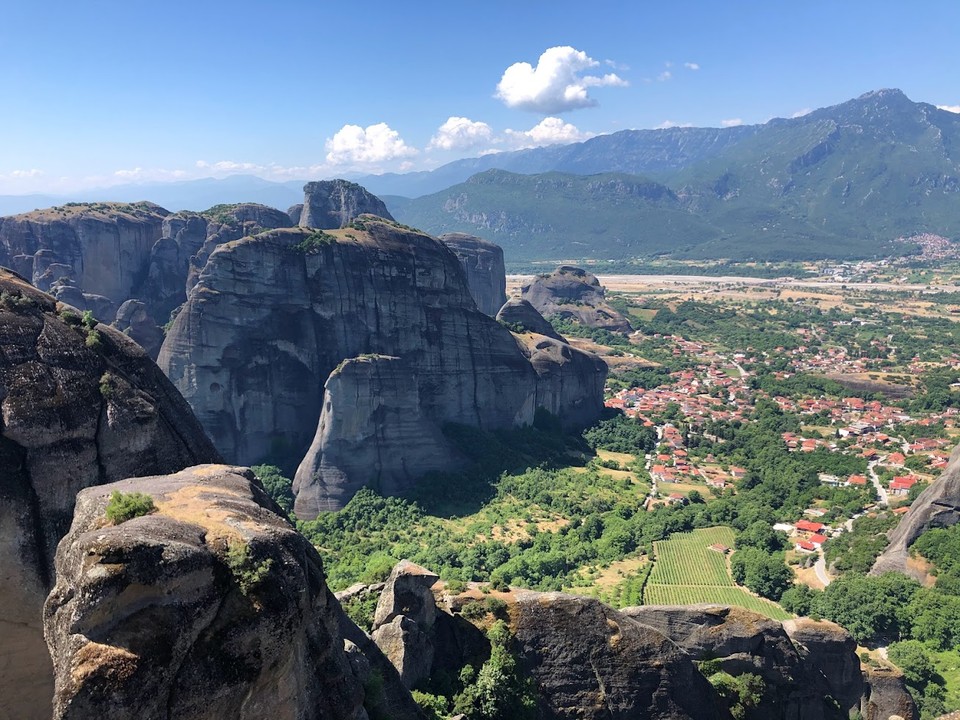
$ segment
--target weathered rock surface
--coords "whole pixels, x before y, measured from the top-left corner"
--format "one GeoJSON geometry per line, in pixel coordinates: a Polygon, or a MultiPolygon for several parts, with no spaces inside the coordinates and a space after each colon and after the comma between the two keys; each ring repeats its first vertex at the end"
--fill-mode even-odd
{"type": "Polygon", "coordinates": [[[861,702],[860,712],[864,720],[891,720],[891,718],[902,718],[902,720],[919,720],[920,715],[915,703],[906,687],[902,673],[889,668],[868,668],[863,672],[867,690],[861,702]]]}
{"type": "Polygon", "coordinates": [[[299,226],[300,220],[303,210],[304,204],[300,203],[287,208],[287,214],[291,221],[294,226],[299,226]]]}
{"type": "Polygon", "coordinates": [[[459,260],[465,272],[468,286],[478,308],[484,313],[492,317],[496,316],[506,300],[506,278],[503,251],[500,246],[475,236],[461,233],[449,233],[439,236],[440,241],[452,250],[459,260]]]}
{"type": "Polygon", "coordinates": [[[187,293],[210,253],[216,245],[269,229],[291,227],[290,218],[281,211],[254,204],[216,206],[202,214],[187,212],[172,214],[159,206],[147,202],[131,204],[117,203],[78,203],[0,219],[0,265],[10,266],[42,290],[50,292],[54,297],[125,331],[155,357],[162,341],[161,326],[167,322],[172,311],[185,302],[187,293]],[[123,306],[129,299],[139,302],[135,320],[131,319],[132,310],[123,306]]]}
{"type": "Polygon", "coordinates": [[[336,229],[344,227],[360,215],[368,214],[389,220],[394,220],[383,202],[360,185],[341,179],[327,181],[309,182],[304,187],[305,197],[298,223],[300,227],[320,229],[336,229]]]}
{"type": "Polygon", "coordinates": [[[497,322],[476,309],[457,258],[438,240],[378,218],[363,215],[356,224],[321,235],[307,229],[278,230],[222,245],[215,250],[167,336],[158,363],[186,397],[216,445],[230,461],[252,464],[268,457],[290,467],[300,464],[295,477],[296,513],[311,518],[321,511],[341,507],[357,488],[371,482],[391,491],[408,486],[414,477],[455,461],[440,430],[448,421],[491,429],[531,423],[538,406],[548,409],[573,428],[600,415],[606,365],[565,345],[530,349],[497,322]]]}
{"type": "Polygon", "coordinates": [[[628,320],[606,302],[604,289],[594,275],[582,269],[570,266],[561,266],[551,274],[538,276],[530,283],[521,287],[521,295],[545,318],[559,317],[573,320],[585,326],[615,331],[629,332],[632,328],[628,320]]]}
{"type": "Polygon", "coordinates": [[[393,568],[378,602],[373,623],[372,639],[397,670],[405,687],[412,688],[430,676],[434,658],[433,629],[438,611],[430,588],[440,579],[435,574],[405,559],[393,568]]]}
{"type": "Polygon", "coordinates": [[[219,458],[185,402],[141,348],[113,328],[98,324],[94,332],[80,324],[79,315],[6,270],[0,270],[0,637],[4,638],[0,661],[0,718],[49,718],[53,684],[50,659],[42,638],[41,607],[54,579],[53,558],[57,543],[69,527],[78,490],[134,475],[175,471],[194,463],[214,461],[219,458]]]}
{"type": "Polygon", "coordinates": [[[953,450],[948,465],[937,479],[919,495],[897,525],[889,534],[890,544],[877,559],[872,570],[874,574],[892,571],[913,575],[916,571],[907,564],[910,545],[926,530],[933,527],[948,527],[960,521],[960,445],[953,450]]]}
{"type": "Polygon", "coordinates": [[[537,682],[542,714],[549,718],[641,718],[709,720],[729,717],[716,693],[683,649],[659,632],[592,599],[559,594],[518,591],[511,615],[520,657],[537,682]]]}
{"type": "Polygon", "coordinates": [[[132,479],[84,490],[79,494],[73,524],[57,551],[57,582],[44,611],[46,635],[56,669],[55,718],[168,719],[365,719],[363,687],[351,670],[340,633],[340,608],[326,586],[320,560],[314,548],[281,516],[248,469],[217,465],[201,465],[170,475],[132,479]],[[146,493],[152,497],[158,511],[113,526],[104,517],[109,496],[113,491],[146,493]]]}
{"type": "Polygon", "coordinates": [[[514,297],[506,301],[496,314],[496,320],[508,324],[516,333],[530,332],[546,336],[558,340],[565,340],[542,315],[526,300],[514,297]]]}
{"type": "Polygon", "coordinates": [[[767,689],[760,704],[747,710],[747,718],[790,718],[794,720],[846,719],[850,709],[858,708],[863,689],[855,643],[850,635],[832,623],[803,621],[782,624],[741,608],[713,605],[688,606],[644,606],[624,609],[624,614],[663,633],[698,660],[717,659],[723,670],[732,674],[753,673],[763,677],[767,689]]]}

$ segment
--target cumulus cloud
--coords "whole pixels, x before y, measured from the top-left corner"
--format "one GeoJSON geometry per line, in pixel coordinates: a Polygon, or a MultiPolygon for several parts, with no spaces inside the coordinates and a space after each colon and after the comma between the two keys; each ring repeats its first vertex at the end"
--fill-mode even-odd
{"type": "Polygon", "coordinates": [[[739,126],[744,124],[744,121],[740,118],[733,118],[721,120],[721,127],[725,128],[739,126]]]}
{"type": "Polygon", "coordinates": [[[936,107],[941,110],[948,111],[946,112],[956,113],[960,114],[960,105],[937,105],[936,107]]]}
{"type": "Polygon", "coordinates": [[[528,131],[506,130],[505,134],[508,144],[518,149],[558,144],[579,142],[587,139],[593,135],[583,132],[573,125],[555,117],[547,117],[528,131]]]}
{"type": "Polygon", "coordinates": [[[690,70],[695,71],[699,70],[701,66],[697,63],[691,62],[685,62],[684,67],[690,70]]]}
{"type": "Polygon", "coordinates": [[[692,123],[679,123],[668,119],[662,122],[658,125],[653,128],[658,129],[682,128],[693,127],[692,123]]]}
{"type": "Polygon", "coordinates": [[[665,70],[657,76],[658,81],[664,82],[672,79],[672,72],[668,70],[665,70]]]}
{"type": "Polygon", "coordinates": [[[384,123],[379,123],[363,128],[357,125],[344,125],[333,137],[326,140],[325,147],[327,151],[326,160],[333,165],[362,164],[373,164],[410,157],[417,154],[417,150],[407,145],[397,132],[384,123]]]}
{"type": "Polygon", "coordinates": [[[813,111],[809,108],[804,108],[793,113],[790,117],[795,119],[796,118],[803,117],[813,111]]]}
{"type": "Polygon", "coordinates": [[[568,45],[548,48],[540,57],[535,68],[527,62],[517,62],[506,69],[497,87],[496,97],[503,101],[508,107],[544,113],[559,113],[580,108],[595,106],[597,102],[588,94],[588,88],[606,86],[626,86],[627,82],[614,73],[602,75],[587,75],[583,73],[601,64],[584,53],[568,45]]]}
{"type": "Polygon", "coordinates": [[[490,125],[484,122],[471,120],[464,117],[450,116],[438,129],[436,133],[429,142],[428,149],[451,150],[459,150],[472,148],[490,142],[493,136],[493,131],[490,125]]]}
{"type": "Polygon", "coordinates": [[[36,169],[30,169],[26,170],[14,170],[9,173],[7,177],[11,179],[23,179],[40,177],[44,174],[42,170],[36,169]]]}

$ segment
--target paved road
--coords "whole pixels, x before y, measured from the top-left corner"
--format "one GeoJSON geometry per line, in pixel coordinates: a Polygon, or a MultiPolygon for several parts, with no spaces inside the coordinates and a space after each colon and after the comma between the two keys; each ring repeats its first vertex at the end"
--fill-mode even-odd
{"type": "Polygon", "coordinates": [[[875,471],[875,467],[879,461],[872,461],[868,463],[868,474],[877,492],[879,499],[879,505],[885,507],[889,507],[889,500],[887,491],[881,484],[878,476],[875,471]]]}
{"type": "Polygon", "coordinates": [[[827,574],[826,570],[825,559],[822,549],[818,549],[818,559],[814,566],[815,572],[818,578],[826,588],[831,582],[831,580],[827,574]]]}

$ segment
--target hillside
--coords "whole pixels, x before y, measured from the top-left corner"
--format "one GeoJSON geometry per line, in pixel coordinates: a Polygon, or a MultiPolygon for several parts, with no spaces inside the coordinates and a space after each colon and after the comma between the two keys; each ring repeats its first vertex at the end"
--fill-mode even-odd
{"type": "Polygon", "coordinates": [[[503,245],[508,261],[548,257],[552,259],[619,258],[665,253],[686,258],[774,259],[853,258],[908,252],[909,246],[892,244],[896,238],[926,231],[952,237],[960,231],[960,223],[954,211],[960,186],[960,116],[909,99],[898,90],[882,90],[794,119],[776,120],[735,133],[688,128],[665,131],[626,131],[548,152],[491,156],[483,162],[519,172],[537,171],[543,174],[520,177],[501,170],[487,170],[445,190],[413,200],[392,199],[389,208],[401,221],[435,233],[451,230],[484,234],[503,245]],[[558,173],[602,173],[585,177],[558,173]]]}

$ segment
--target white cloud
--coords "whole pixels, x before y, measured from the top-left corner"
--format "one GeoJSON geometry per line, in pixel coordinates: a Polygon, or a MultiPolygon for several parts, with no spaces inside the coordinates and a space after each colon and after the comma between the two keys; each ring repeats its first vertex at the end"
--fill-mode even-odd
{"type": "Polygon", "coordinates": [[[668,119],[664,121],[658,125],[653,128],[655,129],[659,129],[682,128],[693,127],[692,123],[679,123],[668,119]]]}
{"type": "Polygon", "coordinates": [[[344,125],[333,137],[326,140],[325,147],[327,151],[326,160],[333,165],[363,164],[367,165],[410,157],[417,154],[417,150],[407,145],[397,132],[384,123],[378,123],[365,128],[355,125],[344,125]]]}
{"type": "Polygon", "coordinates": [[[14,170],[9,173],[7,177],[10,179],[24,179],[40,177],[45,173],[38,169],[30,169],[28,170],[14,170]]]}
{"type": "Polygon", "coordinates": [[[937,105],[936,107],[941,110],[948,111],[946,112],[956,113],[960,114],[960,105],[937,105]]]}
{"type": "Polygon", "coordinates": [[[691,62],[685,62],[684,67],[690,70],[695,71],[699,70],[701,66],[697,63],[691,62]]]}
{"type": "Polygon", "coordinates": [[[614,73],[603,75],[583,75],[585,71],[598,66],[599,62],[589,57],[586,53],[569,46],[559,46],[547,49],[540,57],[535,68],[526,62],[515,63],[506,69],[497,87],[496,97],[502,100],[508,107],[544,113],[559,113],[580,108],[595,106],[597,102],[588,94],[588,88],[606,86],[626,86],[627,82],[614,73]]]}
{"type": "Polygon", "coordinates": [[[790,117],[795,119],[796,118],[803,117],[813,111],[809,108],[804,108],[793,113],[790,117]]]}
{"type": "Polygon", "coordinates": [[[721,120],[721,127],[725,128],[739,126],[744,124],[744,121],[740,118],[733,118],[731,119],[727,119],[721,120]]]}
{"type": "Polygon", "coordinates": [[[657,78],[660,82],[669,81],[672,77],[671,71],[667,70],[661,73],[657,78]]]}
{"type": "Polygon", "coordinates": [[[464,117],[451,116],[443,123],[429,142],[428,149],[451,150],[469,149],[490,142],[493,136],[493,130],[486,122],[474,121],[464,117]]]}
{"type": "Polygon", "coordinates": [[[589,138],[592,134],[580,131],[577,127],[556,117],[547,117],[528,131],[519,131],[508,129],[505,133],[508,144],[517,149],[536,147],[557,144],[565,144],[583,141],[589,138]]]}

